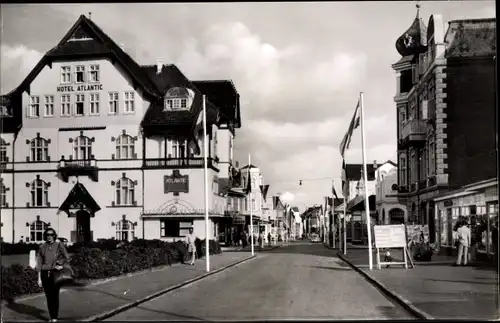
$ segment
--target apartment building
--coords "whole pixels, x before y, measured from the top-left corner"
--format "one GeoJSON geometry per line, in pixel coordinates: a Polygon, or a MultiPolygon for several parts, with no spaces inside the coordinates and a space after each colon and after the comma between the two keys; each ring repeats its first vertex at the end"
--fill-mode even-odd
{"type": "Polygon", "coordinates": [[[496,83],[495,79],[496,19],[453,20],[449,22],[447,29],[440,15],[432,15],[429,19],[427,27],[417,13],[413,23],[396,41],[396,48],[402,59],[392,65],[397,74],[397,92],[395,98],[398,123],[398,196],[400,203],[406,205],[409,213],[409,221],[421,224],[428,224],[432,243],[435,239],[440,228],[441,219],[436,217],[434,199],[449,190],[454,190],[469,184],[495,178],[497,165],[495,147],[495,107],[496,83]]]}

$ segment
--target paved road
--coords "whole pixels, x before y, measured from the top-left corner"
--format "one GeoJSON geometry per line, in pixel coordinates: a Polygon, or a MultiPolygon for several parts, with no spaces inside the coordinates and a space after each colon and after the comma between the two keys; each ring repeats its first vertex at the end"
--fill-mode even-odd
{"type": "Polygon", "coordinates": [[[257,258],[179,289],[110,318],[107,320],[206,320],[210,321],[231,320],[303,319],[412,319],[412,316],[386,298],[374,287],[334,255],[334,251],[324,248],[321,244],[297,243],[261,254],[257,258]]]}

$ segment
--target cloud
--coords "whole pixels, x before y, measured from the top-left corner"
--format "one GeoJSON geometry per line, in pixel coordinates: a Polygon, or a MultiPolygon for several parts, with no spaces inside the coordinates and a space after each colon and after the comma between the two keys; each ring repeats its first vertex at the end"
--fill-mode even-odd
{"type": "Polygon", "coordinates": [[[0,69],[1,81],[0,87],[1,93],[6,93],[18,86],[35,66],[43,56],[43,54],[33,49],[31,49],[24,45],[12,46],[8,44],[2,44],[0,51],[1,59],[0,69]]]}
{"type": "Polygon", "coordinates": [[[283,192],[285,193],[277,194],[278,196],[279,194],[280,199],[283,203],[288,204],[293,202],[295,198],[295,195],[289,192],[283,192]]]}

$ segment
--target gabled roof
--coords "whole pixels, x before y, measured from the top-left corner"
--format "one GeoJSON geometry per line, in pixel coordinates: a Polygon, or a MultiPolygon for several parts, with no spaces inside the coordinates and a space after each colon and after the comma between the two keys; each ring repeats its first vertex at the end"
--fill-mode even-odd
{"type": "Polygon", "coordinates": [[[227,122],[232,121],[235,128],[240,128],[241,124],[239,99],[239,95],[232,81],[230,80],[205,80],[201,81],[193,81],[192,83],[215,104],[221,109],[222,117],[226,119],[227,122]]]}
{"type": "Polygon", "coordinates": [[[80,57],[90,57],[94,56],[107,57],[114,61],[118,62],[135,83],[143,89],[145,94],[153,97],[158,95],[152,82],[142,72],[138,64],[127,54],[106,34],[93,22],[82,14],[75,23],[57,45],[45,54],[35,67],[21,83],[21,84],[16,90],[22,92],[29,88],[29,85],[45,66],[59,59],[66,59],[80,57]],[[75,32],[88,34],[90,40],[80,41],[68,41],[75,32]]]}
{"type": "MultiPolygon", "coordinates": [[[[249,165],[247,165],[245,166],[240,168],[240,170],[246,169],[249,168],[249,165]]],[[[250,165],[250,169],[255,168],[259,168],[257,167],[252,164],[250,165]]]]}
{"type": "MultiPolygon", "coordinates": [[[[363,165],[361,164],[346,164],[346,176],[348,181],[357,181],[361,179],[361,173],[363,169],[363,165]]],[[[367,164],[367,172],[368,172],[367,176],[369,181],[375,179],[375,170],[376,170],[373,165],[374,164],[367,164]]]]}
{"type": "Polygon", "coordinates": [[[69,214],[69,209],[81,209],[79,208],[87,209],[93,213],[97,212],[101,209],[100,207],[87,190],[84,185],[78,182],[74,186],[63,203],[61,205],[58,210],[64,211],[69,214]]]}

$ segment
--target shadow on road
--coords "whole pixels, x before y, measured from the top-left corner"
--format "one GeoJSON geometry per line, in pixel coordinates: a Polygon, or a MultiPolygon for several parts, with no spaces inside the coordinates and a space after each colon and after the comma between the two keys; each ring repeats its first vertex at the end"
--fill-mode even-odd
{"type": "Polygon", "coordinates": [[[335,271],[352,271],[352,269],[351,268],[339,267],[335,267],[317,266],[306,266],[310,268],[323,269],[335,271]]]}
{"type": "Polygon", "coordinates": [[[5,306],[15,312],[31,316],[34,318],[45,321],[48,319],[48,315],[46,311],[29,305],[17,303],[10,303],[5,306]]]}
{"type": "MultiPolygon", "coordinates": [[[[212,322],[216,322],[196,317],[178,314],[169,312],[152,309],[142,306],[138,306],[137,309],[166,315],[166,316],[173,317],[173,319],[177,320],[188,321],[193,321],[212,322]]],[[[172,320],[169,318],[168,318],[168,319],[172,320]]]]}

